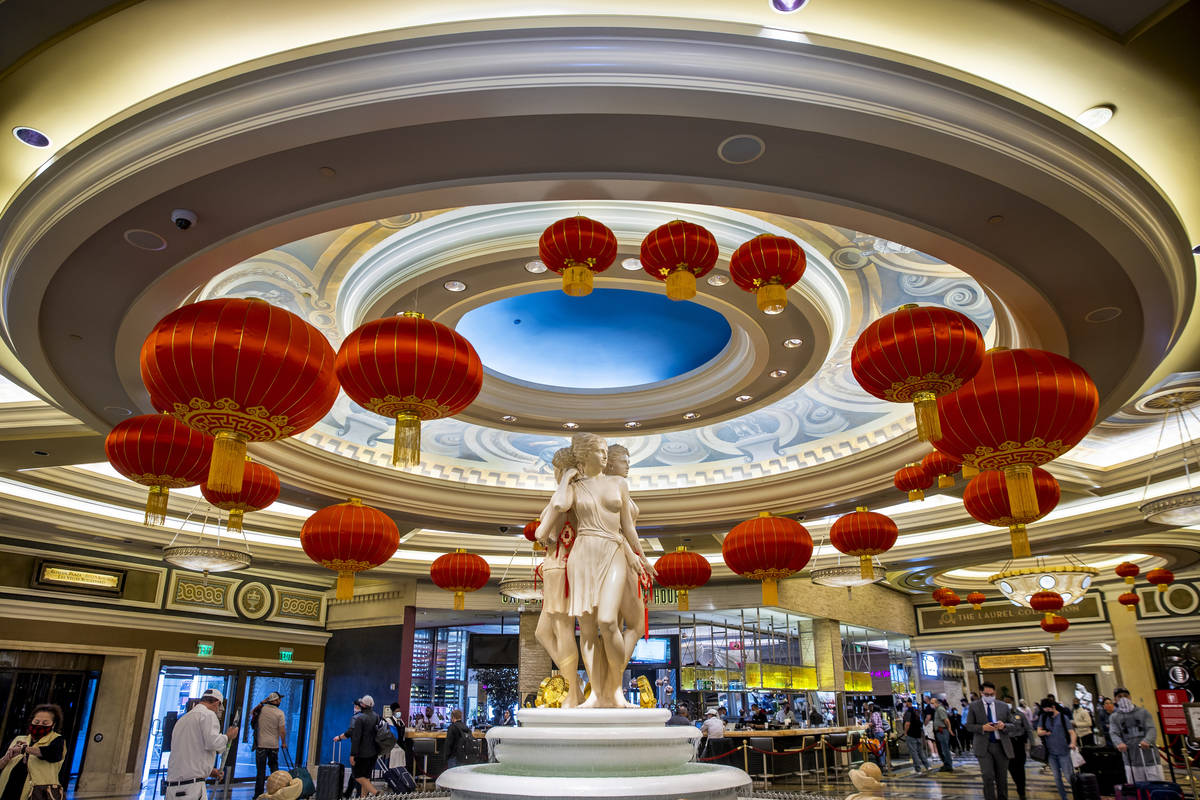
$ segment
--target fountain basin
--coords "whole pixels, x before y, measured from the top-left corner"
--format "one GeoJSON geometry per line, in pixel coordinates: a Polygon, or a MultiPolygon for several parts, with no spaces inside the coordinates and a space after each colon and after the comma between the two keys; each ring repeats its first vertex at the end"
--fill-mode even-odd
{"type": "Polygon", "coordinates": [[[677,800],[683,796],[691,800],[733,800],[750,792],[751,782],[746,772],[732,767],[706,764],[691,764],[653,776],[586,777],[578,776],[556,777],[506,774],[503,764],[494,763],[459,767],[444,772],[437,780],[437,787],[451,791],[453,800],[509,800],[515,797],[526,797],[541,800],[572,800],[579,798],[622,800],[677,800]]]}

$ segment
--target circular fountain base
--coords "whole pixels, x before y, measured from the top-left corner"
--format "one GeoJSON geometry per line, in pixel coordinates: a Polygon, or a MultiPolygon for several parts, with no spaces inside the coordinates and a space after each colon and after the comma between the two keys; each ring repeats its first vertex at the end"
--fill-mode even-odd
{"type": "Polygon", "coordinates": [[[693,800],[734,800],[750,791],[750,778],[743,770],[721,765],[690,764],[685,768],[665,774],[628,777],[554,777],[504,774],[498,770],[504,765],[496,763],[460,767],[449,770],[437,779],[437,787],[451,791],[451,797],[457,800],[506,800],[520,796],[548,800],[573,800],[577,798],[599,798],[653,800],[678,800],[681,796],[693,800]]]}

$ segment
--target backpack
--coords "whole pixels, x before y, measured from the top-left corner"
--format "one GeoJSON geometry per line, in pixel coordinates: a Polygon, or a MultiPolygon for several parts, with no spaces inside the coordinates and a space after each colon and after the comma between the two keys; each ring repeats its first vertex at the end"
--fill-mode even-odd
{"type": "Polygon", "coordinates": [[[455,757],[459,765],[476,763],[480,761],[480,748],[471,731],[462,723],[456,723],[459,727],[461,735],[456,743],[455,752],[455,757]]]}
{"type": "Polygon", "coordinates": [[[383,718],[379,718],[376,723],[374,733],[375,743],[379,754],[388,755],[397,743],[396,735],[391,726],[383,718]]]}

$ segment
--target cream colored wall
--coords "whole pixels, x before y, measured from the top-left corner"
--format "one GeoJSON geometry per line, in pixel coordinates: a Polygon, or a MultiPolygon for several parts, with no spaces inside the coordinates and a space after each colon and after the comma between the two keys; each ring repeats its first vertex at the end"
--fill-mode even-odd
{"type": "Polygon", "coordinates": [[[811,616],[837,620],[848,624],[911,636],[916,635],[916,621],[910,596],[877,584],[856,588],[848,593],[846,589],[820,586],[814,584],[806,578],[795,578],[779,582],[779,599],[781,608],[811,616]]]}
{"type": "Polygon", "coordinates": [[[96,695],[86,756],[76,790],[75,797],[107,797],[137,792],[139,777],[126,771],[127,753],[130,742],[122,733],[130,729],[133,719],[131,712],[136,706],[145,668],[143,654],[139,653],[132,655],[106,655],[96,695]]]}

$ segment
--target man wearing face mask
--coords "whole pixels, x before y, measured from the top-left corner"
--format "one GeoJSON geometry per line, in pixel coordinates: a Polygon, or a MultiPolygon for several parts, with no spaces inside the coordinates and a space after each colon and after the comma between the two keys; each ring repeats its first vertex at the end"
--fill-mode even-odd
{"type": "Polygon", "coordinates": [[[1007,800],[1007,783],[1006,774],[1009,760],[1014,756],[1005,721],[1010,718],[1011,710],[1009,705],[997,699],[995,687],[991,682],[984,682],[981,687],[982,697],[970,705],[966,727],[973,735],[973,749],[980,766],[985,800],[1007,800]]]}
{"type": "Polygon", "coordinates": [[[225,750],[230,740],[237,740],[238,726],[230,726],[223,734],[220,730],[220,719],[223,709],[223,694],[213,687],[205,690],[192,710],[180,717],[173,730],[171,755],[168,765],[166,785],[166,800],[198,800],[205,796],[205,780],[210,777],[219,779],[223,774],[213,766],[217,755],[225,750]]]}
{"type": "Polygon", "coordinates": [[[1109,732],[1116,747],[1123,754],[1128,782],[1161,781],[1163,777],[1154,746],[1157,732],[1154,721],[1147,709],[1134,705],[1129,690],[1118,687],[1114,692],[1116,709],[1109,719],[1109,732]]]}

